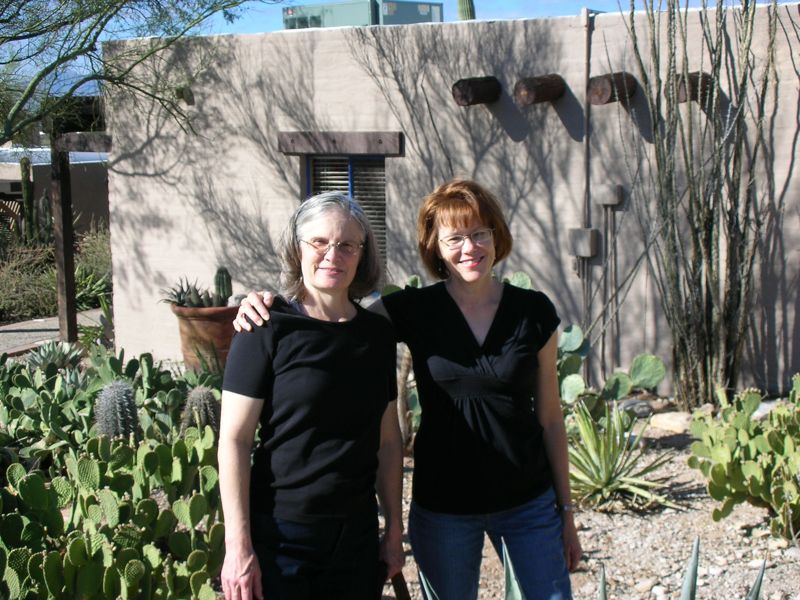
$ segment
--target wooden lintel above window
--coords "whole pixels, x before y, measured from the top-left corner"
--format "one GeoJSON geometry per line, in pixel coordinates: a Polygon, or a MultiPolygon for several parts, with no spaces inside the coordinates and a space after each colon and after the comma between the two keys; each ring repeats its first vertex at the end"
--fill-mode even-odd
{"type": "Polygon", "coordinates": [[[356,155],[401,156],[403,149],[403,132],[330,132],[291,131],[278,133],[278,147],[280,152],[290,155],[304,155],[308,154],[323,155],[356,155]]]}

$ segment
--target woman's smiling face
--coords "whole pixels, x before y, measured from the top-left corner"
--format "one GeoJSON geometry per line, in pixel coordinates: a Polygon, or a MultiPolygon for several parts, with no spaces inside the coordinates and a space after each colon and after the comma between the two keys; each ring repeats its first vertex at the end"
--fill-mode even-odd
{"type": "Polygon", "coordinates": [[[361,246],[364,240],[364,234],[358,222],[341,210],[333,209],[326,212],[316,219],[305,224],[299,232],[301,257],[301,267],[304,288],[310,293],[319,292],[329,293],[339,291],[347,292],[356,274],[362,251],[361,246]]]}
{"type": "Polygon", "coordinates": [[[479,220],[473,217],[463,226],[439,225],[437,234],[439,241],[438,246],[439,254],[452,277],[456,277],[467,283],[478,281],[486,277],[491,277],[496,255],[493,237],[489,228],[479,220]]]}

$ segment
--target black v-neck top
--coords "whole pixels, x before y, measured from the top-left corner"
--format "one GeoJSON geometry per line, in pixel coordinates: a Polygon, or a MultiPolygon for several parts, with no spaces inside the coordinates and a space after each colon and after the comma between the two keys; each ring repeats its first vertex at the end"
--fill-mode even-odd
{"type": "Polygon", "coordinates": [[[254,452],[250,485],[251,510],[274,515],[281,518],[305,522],[345,517],[374,509],[381,419],[388,403],[396,398],[396,348],[390,323],[383,317],[356,306],[357,315],[348,322],[328,322],[299,314],[279,297],[272,306],[270,320],[250,333],[234,335],[225,370],[223,389],[246,396],[266,399],[260,417],[260,443],[254,452]]]}
{"type": "Polygon", "coordinates": [[[413,498],[419,505],[431,511],[455,514],[482,514],[510,509],[534,498],[553,484],[542,436],[542,429],[534,413],[533,404],[538,364],[537,354],[561,322],[551,301],[541,292],[524,290],[505,283],[499,306],[483,345],[479,346],[460,309],[441,282],[422,289],[408,288],[382,298],[399,338],[410,347],[422,411],[422,419],[415,443],[413,498]]]}

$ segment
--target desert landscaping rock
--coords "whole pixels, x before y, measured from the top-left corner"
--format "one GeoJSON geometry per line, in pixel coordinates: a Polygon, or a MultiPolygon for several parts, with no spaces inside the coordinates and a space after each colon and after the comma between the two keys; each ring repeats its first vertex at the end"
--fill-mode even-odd
{"type": "Polygon", "coordinates": [[[690,413],[682,411],[657,413],[651,418],[650,427],[674,433],[681,434],[688,432],[692,417],[690,413]]]}
{"type": "MultiPolygon", "coordinates": [[[[787,543],[786,547],[768,535],[767,511],[746,504],[737,506],[728,518],[716,523],[711,517],[712,510],[719,504],[707,495],[702,475],[685,465],[690,453],[684,444],[656,475],[668,478],[663,492],[680,506],[680,510],[664,510],[609,512],[582,510],[576,515],[585,556],[578,571],[571,576],[575,600],[598,600],[601,568],[605,568],[609,600],[638,599],[673,600],[679,598],[684,575],[695,537],[700,539],[700,568],[703,574],[696,596],[702,600],[732,600],[745,598],[758,573],[763,560],[767,560],[761,597],[770,600],[800,600],[800,548],[787,543]]],[[[502,565],[487,539],[484,547],[478,600],[502,600],[504,596],[502,565]]],[[[410,547],[406,545],[408,559],[404,571],[412,598],[418,600],[422,598],[410,547]]],[[[407,514],[410,499],[410,475],[413,462],[408,461],[406,472],[404,508],[407,514]]],[[[384,589],[384,599],[395,598],[388,584],[384,589]]],[[[655,450],[648,449],[644,460],[653,459],[655,450]]],[[[650,430],[647,435],[664,436],[668,435],[650,430]]],[[[658,440],[648,439],[649,449],[658,440]]]]}

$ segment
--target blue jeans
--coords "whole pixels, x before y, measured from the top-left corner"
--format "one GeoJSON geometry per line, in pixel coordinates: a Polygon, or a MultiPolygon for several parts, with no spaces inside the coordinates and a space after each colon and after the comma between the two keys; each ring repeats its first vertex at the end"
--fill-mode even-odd
{"type": "Polygon", "coordinates": [[[427,578],[440,600],[473,600],[477,598],[484,534],[487,533],[498,554],[502,559],[501,537],[505,544],[526,600],[564,600],[572,597],[569,576],[564,555],[561,518],[557,510],[555,492],[551,488],[532,501],[509,510],[494,513],[473,515],[457,515],[431,512],[412,502],[409,520],[409,535],[416,563],[427,578]]]}

